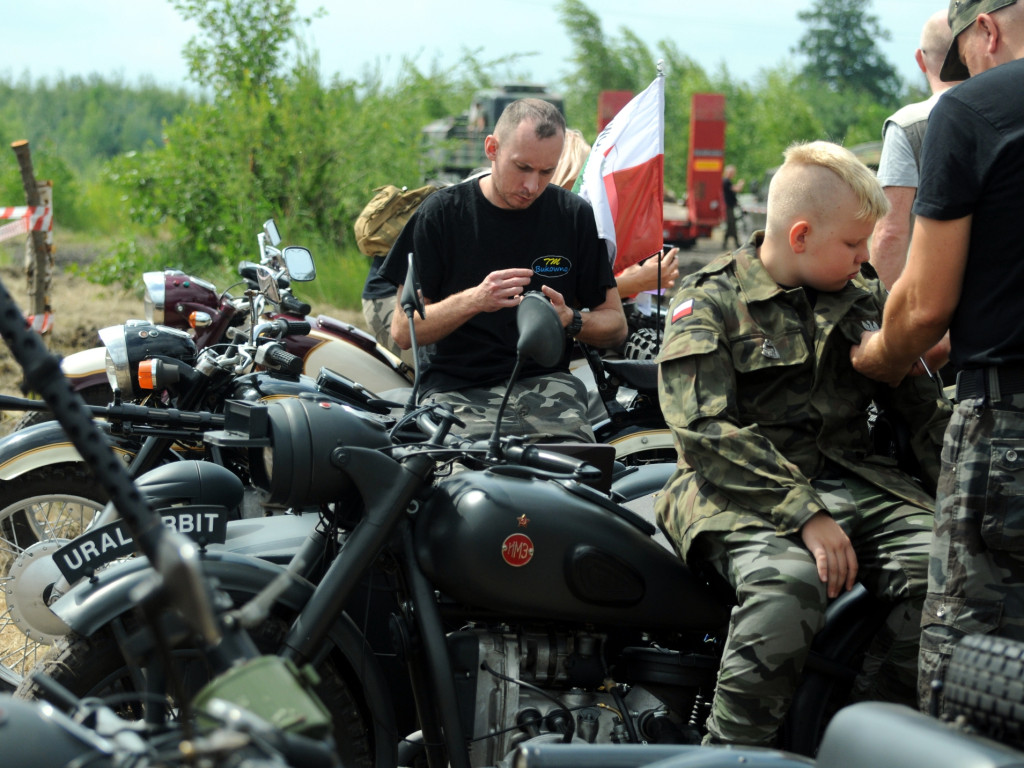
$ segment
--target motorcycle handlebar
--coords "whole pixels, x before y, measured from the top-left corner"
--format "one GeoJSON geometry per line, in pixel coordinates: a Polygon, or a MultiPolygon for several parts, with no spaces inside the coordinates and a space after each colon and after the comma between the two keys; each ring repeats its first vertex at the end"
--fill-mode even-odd
{"type": "MultiPolygon", "coordinates": [[[[302,320],[289,320],[285,318],[277,318],[264,325],[270,326],[271,330],[270,334],[279,338],[298,335],[308,335],[311,331],[311,325],[308,321],[302,320]]],[[[260,335],[266,332],[261,329],[260,335]]]]}
{"type": "Polygon", "coordinates": [[[277,344],[271,344],[262,348],[257,356],[257,362],[267,368],[298,376],[303,370],[303,359],[288,352],[277,344]]]}
{"type": "Polygon", "coordinates": [[[310,314],[312,310],[311,305],[296,298],[290,295],[282,296],[281,305],[282,311],[291,314],[305,316],[310,314]]]}
{"type": "MultiPolygon", "coordinates": [[[[508,463],[557,474],[569,474],[582,481],[596,481],[602,478],[602,471],[584,460],[533,445],[524,445],[515,438],[502,438],[498,461],[503,460],[508,463]]],[[[487,442],[474,442],[462,437],[447,434],[443,441],[447,447],[463,450],[475,446],[485,450],[488,446],[487,442]]],[[[436,435],[440,424],[435,419],[433,410],[424,410],[417,417],[418,426],[428,435],[436,435]]]]}
{"type": "Polygon", "coordinates": [[[535,469],[561,474],[571,474],[580,480],[600,480],[602,476],[601,470],[585,461],[577,458],[532,445],[521,445],[513,443],[506,443],[503,451],[505,458],[515,463],[535,469]]]}

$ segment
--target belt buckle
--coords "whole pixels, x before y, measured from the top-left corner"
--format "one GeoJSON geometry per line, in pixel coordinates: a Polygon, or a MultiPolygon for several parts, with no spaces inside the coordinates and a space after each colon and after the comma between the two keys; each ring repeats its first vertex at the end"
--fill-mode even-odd
{"type": "Polygon", "coordinates": [[[980,369],[962,369],[957,374],[955,390],[957,403],[967,399],[978,398],[984,398],[987,393],[986,383],[988,368],[980,369]]]}

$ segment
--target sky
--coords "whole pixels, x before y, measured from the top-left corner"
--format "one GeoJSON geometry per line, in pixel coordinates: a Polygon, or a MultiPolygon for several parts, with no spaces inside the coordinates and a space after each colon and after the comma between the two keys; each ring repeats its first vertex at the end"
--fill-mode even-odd
{"type": "MultiPolygon", "coordinates": [[[[358,80],[375,68],[387,76],[397,70],[403,57],[412,59],[422,68],[454,65],[465,51],[478,51],[478,61],[528,53],[513,69],[538,83],[553,85],[571,69],[571,44],[558,17],[556,0],[489,0],[485,2],[422,0],[297,0],[300,12],[309,15],[319,6],[328,12],[303,32],[309,48],[319,53],[322,76],[358,80]]],[[[190,87],[181,49],[198,30],[191,22],[186,23],[168,0],[91,0],[87,3],[64,0],[35,0],[21,10],[4,13],[4,41],[0,49],[0,74],[17,79],[26,74],[33,80],[95,74],[121,78],[130,85],[145,77],[164,87],[190,87]]],[[[780,65],[799,67],[802,62],[791,52],[806,28],[795,13],[812,6],[812,0],[730,0],[721,4],[679,0],[583,0],[600,19],[605,36],[616,38],[624,26],[649,43],[653,51],[666,38],[712,73],[725,63],[734,78],[751,82],[762,68],[780,65]]],[[[883,53],[905,79],[921,86],[925,84],[913,58],[923,23],[931,13],[946,7],[942,0],[875,0],[869,9],[892,34],[891,40],[878,43],[883,53]]]]}

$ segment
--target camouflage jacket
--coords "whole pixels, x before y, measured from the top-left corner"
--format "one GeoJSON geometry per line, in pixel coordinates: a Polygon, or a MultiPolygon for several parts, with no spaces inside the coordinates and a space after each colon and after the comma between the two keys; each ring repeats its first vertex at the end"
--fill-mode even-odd
{"type": "Polygon", "coordinates": [[[694,537],[703,530],[730,530],[753,526],[772,528],[780,535],[795,534],[811,516],[825,508],[811,481],[826,474],[848,471],[919,507],[933,509],[933,498],[889,457],[874,454],[866,412],[873,399],[901,412],[910,428],[912,446],[926,482],[933,488],[939,472],[939,452],[950,408],[938,385],[927,376],[908,377],[896,390],[865,377],[853,370],[848,353],[864,331],[879,328],[885,293],[870,264],[840,292],[819,292],[813,307],[804,288],[785,289],[776,284],[756,256],[763,234],[759,233],[743,248],[717,259],[683,281],[672,302],[659,361],[660,401],[677,448],[677,469],[656,503],[658,518],[685,558],[694,537]]]}

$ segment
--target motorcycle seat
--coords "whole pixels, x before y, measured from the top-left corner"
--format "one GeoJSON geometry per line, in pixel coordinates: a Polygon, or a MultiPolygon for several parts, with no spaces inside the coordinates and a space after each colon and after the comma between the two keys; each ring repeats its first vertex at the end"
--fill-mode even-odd
{"type": "Polygon", "coordinates": [[[646,394],[656,394],[658,385],[658,364],[652,360],[606,360],[602,361],[607,371],[619,379],[627,386],[639,392],[646,394]]]}

